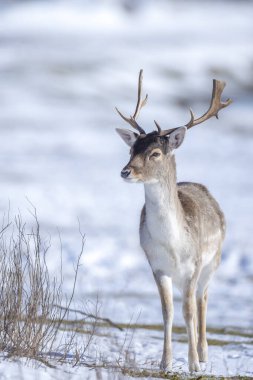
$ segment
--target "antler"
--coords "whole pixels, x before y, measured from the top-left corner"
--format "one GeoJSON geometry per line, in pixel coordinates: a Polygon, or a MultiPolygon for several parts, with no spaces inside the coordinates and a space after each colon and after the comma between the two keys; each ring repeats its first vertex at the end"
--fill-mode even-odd
{"type": "MultiPolygon", "coordinates": [[[[228,98],[225,102],[221,102],[221,96],[226,84],[224,81],[219,81],[215,79],[213,79],[213,88],[211,101],[210,106],[207,112],[197,119],[195,119],[193,111],[190,109],[191,118],[190,121],[184,126],[188,129],[189,129],[194,126],[201,123],[214,116],[218,119],[218,112],[232,103],[232,99],[228,98]]],[[[156,121],[155,122],[160,136],[164,136],[169,134],[175,130],[178,128],[174,128],[166,130],[161,130],[160,126],[158,125],[156,121]]]]}
{"type": "Polygon", "coordinates": [[[158,123],[157,123],[155,119],[154,122],[157,128],[159,136],[164,136],[169,134],[175,130],[177,129],[177,127],[175,128],[170,129],[166,130],[162,130],[162,129],[158,123]]]}
{"type": "Polygon", "coordinates": [[[142,86],[143,74],[143,70],[141,69],[139,74],[138,89],[138,95],[136,107],[134,114],[128,118],[121,113],[116,106],[116,109],[117,111],[120,116],[134,128],[138,130],[142,135],[146,135],[146,132],[140,127],[136,121],[137,117],[138,118],[141,108],[144,107],[147,102],[148,97],[147,93],[145,97],[145,98],[142,99],[142,86]]]}
{"type": "Polygon", "coordinates": [[[189,129],[194,126],[203,122],[214,116],[218,119],[218,112],[232,103],[232,99],[228,99],[224,102],[221,101],[221,96],[224,89],[226,85],[226,82],[213,79],[213,86],[212,97],[209,109],[208,108],[207,112],[197,119],[194,118],[194,115],[192,110],[190,109],[191,118],[190,120],[185,126],[189,129]]]}
{"type": "MultiPolygon", "coordinates": [[[[196,119],[192,110],[190,109],[191,118],[189,122],[184,126],[188,129],[192,128],[192,127],[205,121],[214,116],[218,119],[218,112],[232,103],[232,99],[228,99],[224,102],[221,101],[221,96],[226,84],[224,81],[219,81],[213,78],[213,86],[211,102],[208,111],[200,117],[196,119]]],[[[145,106],[147,102],[148,96],[147,94],[142,100],[142,90],[143,70],[141,69],[139,74],[138,87],[138,95],[137,102],[134,114],[128,118],[121,113],[116,106],[116,109],[119,115],[142,135],[146,135],[146,132],[140,127],[136,121],[139,115],[141,108],[145,106]]],[[[154,121],[157,128],[159,136],[165,136],[176,130],[177,128],[162,130],[158,123],[154,121]]]]}

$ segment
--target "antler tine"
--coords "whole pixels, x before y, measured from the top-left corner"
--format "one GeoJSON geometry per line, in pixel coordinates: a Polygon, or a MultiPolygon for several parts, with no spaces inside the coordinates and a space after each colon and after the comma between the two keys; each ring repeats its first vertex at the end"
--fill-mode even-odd
{"type": "Polygon", "coordinates": [[[143,74],[143,70],[141,69],[139,74],[138,87],[138,93],[137,102],[134,114],[128,118],[129,117],[126,117],[119,111],[117,107],[116,106],[116,110],[120,116],[134,128],[138,130],[142,135],[146,135],[146,132],[140,127],[136,121],[137,117],[138,118],[141,108],[145,106],[147,102],[148,97],[147,93],[144,99],[142,99],[142,86],[143,74]]]}
{"type": "Polygon", "coordinates": [[[160,136],[165,136],[169,134],[178,128],[166,129],[168,130],[162,130],[162,129],[158,123],[154,120],[154,122],[158,130],[159,137],[160,136]]]}
{"type": "Polygon", "coordinates": [[[161,134],[162,130],[160,126],[156,121],[155,119],[154,122],[157,128],[159,135],[161,134]]]}
{"type": "Polygon", "coordinates": [[[142,88],[143,74],[143,70],[141,69],[139,74],[138,89],[138,96],[136,108],[133,117],[133,119],[136,119],[139,115],[141,108],[145,106],[147,102],[148,98],[148,94],[147,93],[144,99],[140,99],[142,98],[142,88]]]}
{"type": "Polygon", "coordinates": [[[191,115],[191,119],[185,126],[189,129],[194,126],[203,122],[214,116],[218,119],[218,112],[232,103],[232,99],[228,99],[224,102],[221,101],[221,96],[224,89],[226,85],[226,82],[213,79],[213,85],[212,96],[210,106],[206,113],[204,114],[200,117],[196,119],[195,120],[194,115],[191,109],[190,110],[191,115]]]}

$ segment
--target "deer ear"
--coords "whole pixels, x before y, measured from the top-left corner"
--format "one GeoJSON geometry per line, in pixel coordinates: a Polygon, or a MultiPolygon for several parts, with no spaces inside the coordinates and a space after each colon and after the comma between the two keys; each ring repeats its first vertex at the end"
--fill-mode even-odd
{"type": "Polygon", "coordinates": [[[168,136],[168,144],[170,149],[175,149],[179,147],[182,143],[184,139],[185,135],[185,133],[187,129],[186,127],[179,127],[168,136]]]}
{"type": "Polygon", "coordinates": [[[139,135],[131,130],[123,129],[116,128],[117,133],[118,133],[125,143],[131,147],[132,147],[135,142],[137,139],[139,135]]]}

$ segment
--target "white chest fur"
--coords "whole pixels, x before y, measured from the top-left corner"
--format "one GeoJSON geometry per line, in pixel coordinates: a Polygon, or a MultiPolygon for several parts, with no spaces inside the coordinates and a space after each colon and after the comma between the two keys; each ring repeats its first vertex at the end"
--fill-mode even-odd
{"type": "Polygon", "coordinates": [[[190,246],[187,241],[187,236],[179,219],[175,203],[172,203],[168,195],[160,185],[156,184],[145,185],[145,220],[140,229],[140,243],[145,252],[153,272],[161,271],[171,277],[176,285],[181,288],[185,273],[191,274],[194,270],[194,266],[190,250],[190,246]]]}

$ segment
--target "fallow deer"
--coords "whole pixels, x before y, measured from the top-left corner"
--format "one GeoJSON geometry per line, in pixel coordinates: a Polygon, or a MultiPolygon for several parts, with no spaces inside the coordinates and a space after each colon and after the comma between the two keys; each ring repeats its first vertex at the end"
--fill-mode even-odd
{"type": "Polygon", "coordinates": [[[218,117],[218,111],[230,104],[232,100],[221,101],[221,95],[226,83],[213,79],[213,89],[211,103],[207,112],[197,119],[190,108],[191,119],[185,126],[163,130],[155,120],[157,130],[147,134],[136,120],[142,107],[146,104],[148,96],[142,99],[142,69],[139,76],[137,105],[134,114],[128,118],[116,108],[120,116],[136,130],[115,129],[130,148],[130,160],[121,172],[121,176],[128,182],[140,182],[144,184],[145,194],[145,203],[141,213],[139,234],[141,244],[150,265],[160,294],[164,324],[164,342],[163,353],[160,368],[165,371],[172,370],[172,336],[173,304],[172,281],[182,293],[183,311],[188,337],[188,365],[191,372],[200,370],[200,362],[207,362],[208,356],[208,348],[206,336],[207,292],[210,280],[220,261],[222,244],[225,234],[225,218],[217,202],[202,184],[187,182],[176,183],[176,166],[174,152],[182,143],[187,130],[213,116],[218,117]]]}

